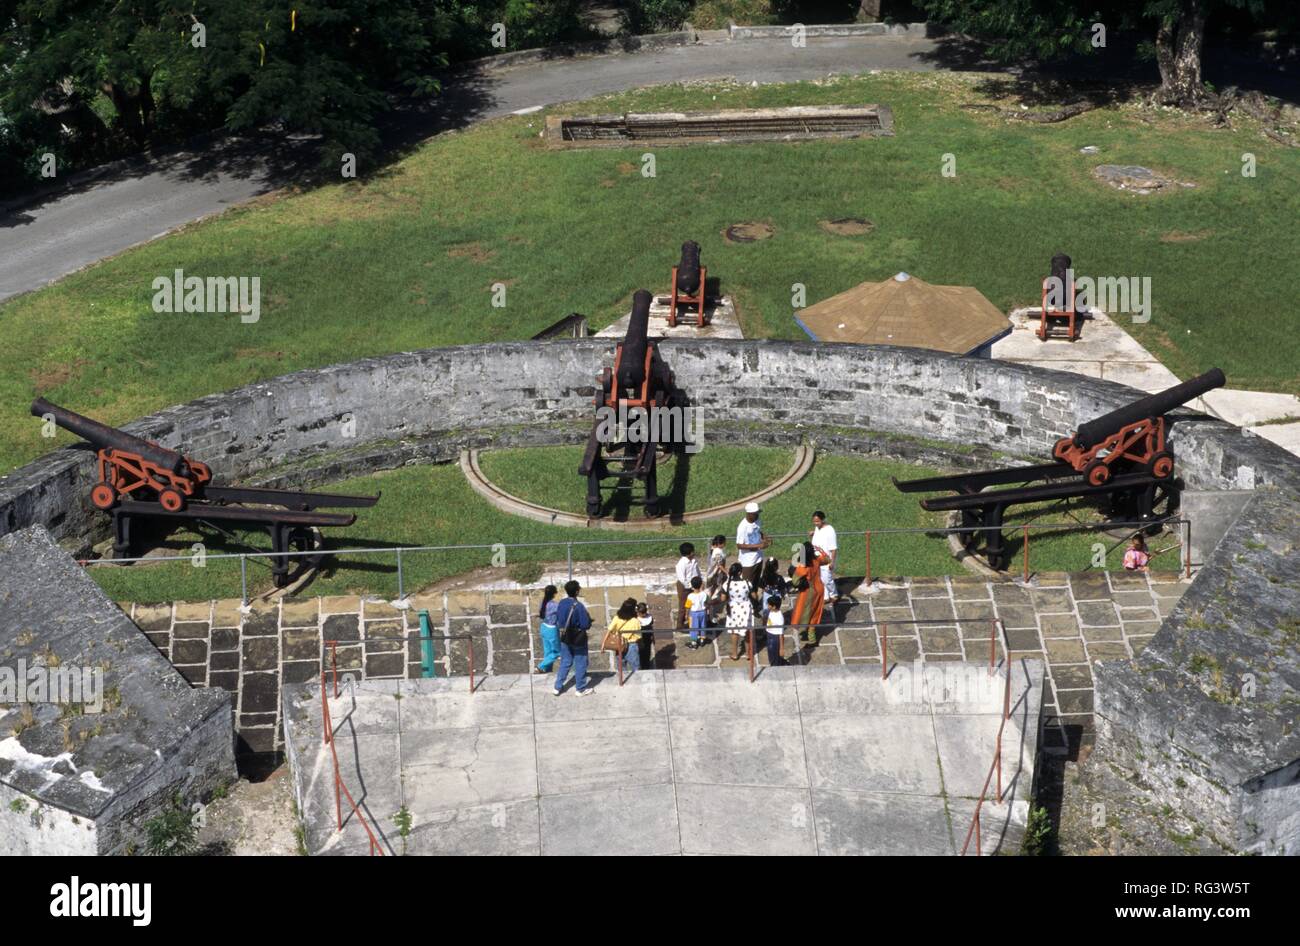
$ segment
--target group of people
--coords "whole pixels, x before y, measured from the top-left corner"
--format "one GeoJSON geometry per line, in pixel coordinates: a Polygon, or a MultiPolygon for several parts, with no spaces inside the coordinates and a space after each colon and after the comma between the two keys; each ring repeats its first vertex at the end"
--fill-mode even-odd
{"type": "MultiPolygon", "coordinates": [[[[708,644],[711,630],[722,627],[732,640],[732,660],[740,658],[740,641],[754,629],[765,634],[770,665],[784,663],[784,634],[787,624],[801,628],[800,638],[813,641],[825,607],[839,598],[834,571],[838,549],[837,534],[822,510],[814,512],[807,540],[792,549],[792,561],[783,577],[778,560],[765,554],[773,540],[762,531],[760,505],[750,502],[736,530],[737,561],[727,565],[726,535],[713,536],[703,572],[693,543],[682,542],[675,570],[678,604],[676,629],[690,632],[685,647],[694,649],[708,644]],[[793,595],[795,600],[788,619],[782,605],[793,595]]],[[[553,584],[546,587],[538,615],[544,654],[535,671],[547,674],[559,663],[553,690],[557,697],[563,691],[571,669],[575,676],[575,692],[582,696],[592,692],[588,672],[588,633],[592,626],[591,616],[579,598],[580,584],[571,580],[564,585],[564,598],[553,584]]],[[[635,671],[652,660],[654,627],[647,603],[628,597],[610,620],[607,635],[617,635],[626,670],[635,671]]]]}

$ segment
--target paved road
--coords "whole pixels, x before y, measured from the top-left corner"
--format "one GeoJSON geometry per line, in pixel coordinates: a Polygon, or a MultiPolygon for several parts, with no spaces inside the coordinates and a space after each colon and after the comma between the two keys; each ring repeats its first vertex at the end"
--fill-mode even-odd
{"type": "MultiPolygon", "coordinates": [[[[248,142],[223,139],[205,151],[181,151],[134,163],[36,204],[0,216],[0,300],[41,287],[95,261],[271,190],[295,174],[306,148],[282,143],[271,149],[248,142]]],[[[950,53],[942,40],[902,37],[858,39],[810,39],[806,48],[796,49],[783,40],[694,45],[650,52],[554,61],[450,81],[435,111],[408,121],[401,137],[417,137],[525,108],[676,81],[730,77],[743,82],[784,82],[881,69],[930,69],[964,65],[957,50],[950,53]]]]}

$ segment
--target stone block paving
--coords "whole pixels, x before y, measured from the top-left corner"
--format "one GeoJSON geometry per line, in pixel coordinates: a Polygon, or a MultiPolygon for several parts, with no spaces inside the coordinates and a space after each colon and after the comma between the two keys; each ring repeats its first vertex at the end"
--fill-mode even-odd
{"type": "MultiPolygon", "coordinates": [[[[159,650],[194,686],[220,686],[235,695],[239,750],[242,755],[282,751],[281,688],[337,671],[361,679],[419,679],[422,675],[419,612],[427,611],[433,635],[434,676],[468,675],[472,656],[475,675],[530,673],[543,652],[536,619],[542,592],[534,590],[454,592],[411,596],[407,609],[379,599],[348,596],[289,598],[241,609],[237,600],[161,605],[122,605],[159,650]]],[[[1140,653],[1189,584],[1173,573],[1131,574],[1094,571],[1038,574],[1029,586],[968,576],[881,580],[847,593],[808,643],[787,632],[783,648],[787,661],[807,666],[879,664],[885,651],[891,666],[912,661],[988,660],[995,620],[1001,620],[1012,657],[1042,657],[1048,668],[1043,704],[1045,750],[1061,749],[1093,732],[1093,664],[1101,660],[1128,659],[1140,653]],[[872,627],[840,626],[874,622],[872,627]]],[[[749,663],[744,638],[734,643],[724,629],[714,629],[717,638],[698,650],[687,649],[685,632],[673,633],[676,596],[638,584],[586,586],[582,597],[592,614],[591,663],[593,672],[616,672],[615,655],[597,650],[607,622],[626,597],[647,601],[657,629],[650,669],[706,667],[743,669],[749,663]]],[[[762,633],[756,634],[756,665],[768,664],[762,633]]]]}

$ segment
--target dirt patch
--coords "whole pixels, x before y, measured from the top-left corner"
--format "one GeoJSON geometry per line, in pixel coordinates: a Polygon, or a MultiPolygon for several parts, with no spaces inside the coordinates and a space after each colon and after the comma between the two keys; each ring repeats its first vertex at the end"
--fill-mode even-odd
{"type": "Polygon", "coordinates": [[[819,226],[825,231],[836,235],[847,236],[859,236],[871,233],[876,226],[873,222],[864,218],[856,217],[844,217],[831,220],[819,220],[819,226]]]}
{"type": "Polygon", "coordinates": [[[636,173],[637,169],[637,165],[627,161],[622,161],[617,166],[617,170],[622,174],[626,176],[636,173]]]}
{"type": "Polygon", "coordinates": [[[727,227],[723,232],[724,238],[731,243],[750,243],[768,239],[774,235],[775,229],[770,224],[759,222],[742,222],[727,227]]]}
{"type": "Polygon", "coordinates": [[[616,182],[612,179],[604,179],[599,182],[601,187],[607,188],[611,188],[616,186],[616,182]]]}
{"type": "Polygon", "coordinates": [[[240,778],[221,799],[212,799],[203,809],[203,824],[198,834],[199,843],[206,854],[294,856],[300,853],[294,807],[292,782],[287,764],[281,766],[262,782],[251,782],[240,778]]]}
{"type": "Polygon", "coordinates": [[[243,348],[235,350],[235,355],[237,359],[258,359],[279,360],[283,358],[284,353],[281,351],[273,351],[254,348],[243,348]]]}
{"type": "Polygon", "coordinates": [[[486,262],[492,259],[495,255],[494,251],[487,249],[480,243],[476,241],[450,246],[447,252],[448,257],[457,259],[466,258],[478,263],[486,262]]]}
{"type": "Polygon", "coordinates": [[[70,363],[60,364],[45,369],[33,370],[30,374],[36,394],[41,395],[66,383],[80,373],[80,369],[90,362],[85,359],[76,359],[70,363]]]}
{"type": "Polygon", "coordinates": [[[1177,231],[1171,231],[1161,235],[1159,239],[1161,243],[1178,243],[1199,241],[1213,234],[1212,230],[1207,229],[1193,232],[1177,231]]]}

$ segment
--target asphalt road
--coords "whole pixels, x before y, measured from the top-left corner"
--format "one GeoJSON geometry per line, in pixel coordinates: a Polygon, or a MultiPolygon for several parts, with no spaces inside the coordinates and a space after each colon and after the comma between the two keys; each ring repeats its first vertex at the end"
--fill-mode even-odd
{"type": "MultiPolygon", "coordinates": [[[[179,151],[125,163],[68,190],[0,216],[0,300],[41,287],[98,260],[275,189],[296,174],[309,145],[270,139],[251,141],[220,138],[200,151],[179,151]]],[[[796,49],[785,40],[727,42],[550,62],[459,78],[446,84],[443,95],[429,112],[407,117],[395,136],[407,141],[522,109],[677,81],[730,78],[743,82],[778,83],[874,70],[923,70],[971,67],[963,49],[944,40],[904,37],[873,37],[850,39],[809,39],[807,47],[796,49]]]]}

